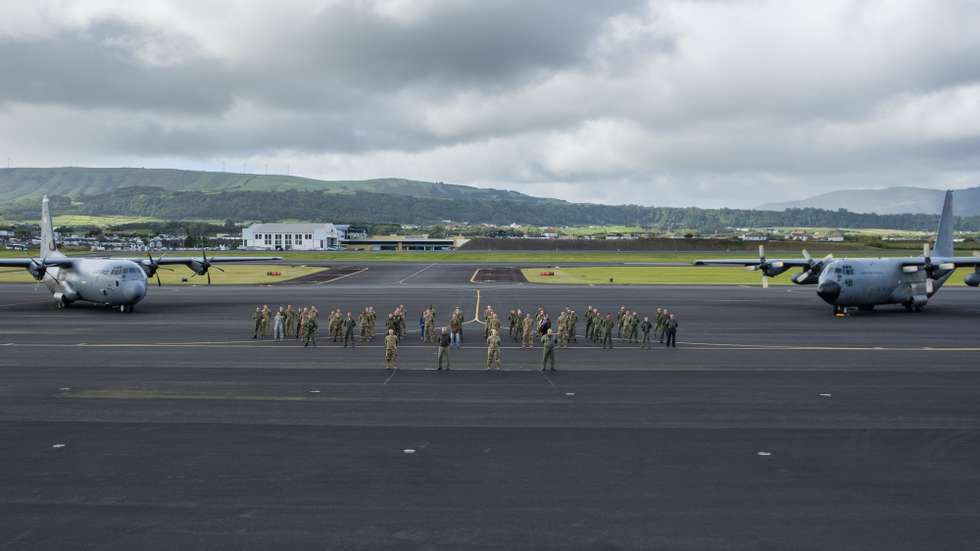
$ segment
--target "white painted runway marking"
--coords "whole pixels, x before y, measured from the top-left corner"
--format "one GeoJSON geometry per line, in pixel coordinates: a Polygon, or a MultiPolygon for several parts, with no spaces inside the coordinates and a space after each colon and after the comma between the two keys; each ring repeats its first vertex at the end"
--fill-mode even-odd
{"type": "Polygon", "coordinates": [[[821,397],[828,398],[832,397],[832,394],[828,393],[822,393],[818,395],[821,397]]]}
{"type": "Polygon", "coordinates": [[[416,450],[414,449],[409,448],[401,450],[406,454],[412,454],[416,453],[416,450]]]}
{"type": "Polygon", "coordinates": [[[556,388],[556,386],[544,371],[540,371],[541,374],[549,384],[552,388],[556,388]]]}
{"type": "Polygon", "coordinates": [[[60,443],[52,445],[52,448],[58,449],[60,448],[64,448],[65,446],[65,444],[63,443],[60,443]]]}
{"type": "Polygon", "coordinates": [[[368,270],[369,268],[366,267],[354,272],[337,277],[333,279],[328,280],[315,283],[315,285],[321,285],[328,284],[350,277],[360,274],[368,270]]]}
{"type": "Polygon", "coordinates": [[[383,385],[387,385],[390,380],[394,377],[398,370],[396,369],[392,369],[390,374],[385,380],[383,384],[383,385]]]}
{"type": "Polygon", "coordinates": [[[422,273],[435,265],[436,264],[429,264],[423,268],[407,276],[398,282],[399,284],[403,285],[407,281],[412,278],[422,273]]]}
{"type": "Polygon", "coordinates": [[[757,455],[767,457],[773,455],[769,452],[765,451],[759,451],[758,450],[757,455]]]}
{"type": "MultiPolygon", "coordinates": [[[[859,347],[806,345],[802,346],[725,343],[709,343],[678,341],[679,345],[688,345],[671,352],[681,353],[686,350],[773,351],[859,351],[882,352],[980,352],[980,347],[859,347]]],[[[145,343],[6,343],[2,346],[38,348],[56,348],[75,347],[98,348],[248,348],[255,350],[263,350],[304,349],[303,345],[288,343],[276,343],[272,341],[200,341],[145,343]]],[[[642,350],[634,346],[620,346],[606,352],[637,351],[642,350]]],[[[566,350],[602,350],[597,346],[567,346],[566,350]]],[[[319,345],[311,349],[343,349],[342,345],[319,345]]],[[[402,344],[399,348],[431,348],[432,345],[416,345],[402,344]]],[[[360,345],[356,348],[373,349],[381,349],[384,345],[360,345]]],[[[522,350],[522,346],[502,346],[501,349],[512,350],[522,350]]],[[[486,348],[481,345],[461,346],[461,349],[486,348]]]]}

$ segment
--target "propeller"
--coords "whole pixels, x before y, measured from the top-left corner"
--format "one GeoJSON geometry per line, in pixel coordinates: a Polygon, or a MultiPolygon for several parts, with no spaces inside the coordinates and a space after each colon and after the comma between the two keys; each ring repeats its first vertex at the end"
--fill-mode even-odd
{"type": "Polygon", "coordinates": [[[146,261],[141,263],[147,276],[151,278],[155,276],[158,286],[163,286],[158,271],[160,269],[165,269],[169,271],[173,271],[172,269],[160,266],[159,262],[162,260],[166,253],[161,254],[157,259],[153,259],[152,255],[147,251],[148,262],[146,261]]]}
{"type": "Polygon", "coordinates": [[[210,268],[214,268],[220,271],[224,272],[225,270],[218,266],[215,266],[208,260],[205,249],[202,249],[202,261],[192,261],[191,268],[195,273],[193,277],[199,275],[207,275],[208,285],[211,285],[211,281],[210,268]]]}
{"type": "Polygon", "coordinates": [[[814,275],[818,275],[829,262],[833,259],[833,255],[829,254],[819,261],[814,261],[809,252],[805,249],[802,250],[802,255],[808,264],[804,270],[792,278],[796,284],[802,284],[814,275]]]}
{"type": "Polygon", "coordinates": [[[759,263],[757,264],[746,266],[746,270],[751,271],[762,270],[762,287],[767,289],[769,285],[768,280],[770,272],[772,269],[779,270],[773,275],[777,275],[783,271],[784,266],[784,262],[780,261],[775,261],[771,262],[766,260],[765,253],[765,249],[764,245],[759,245],[759,263]]]}

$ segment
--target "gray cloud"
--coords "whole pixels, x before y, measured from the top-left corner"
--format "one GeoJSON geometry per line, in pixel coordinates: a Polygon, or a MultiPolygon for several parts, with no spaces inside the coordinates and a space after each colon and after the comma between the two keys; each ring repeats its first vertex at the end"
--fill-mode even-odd
{"type": "Polygon", "coordinates": [[[222,161],[286,165],[311,177],[401,176],[521,189],[573,200],[746,206],[814,194],[838,187],[980,184],[980,58],[979,11],[972,2],[708,2],[570,1],[566,2],[353,0],[328,2],[314,9],[287,1],[240,12],[231,4],[159,4],[155,10],[128,2],[104,9],[80,5],[67,16],[53,8],[28,31],[13,33],[16,23],[0,27],[0,148],[22,164],[106,164],[217,168],[222,161]]]}

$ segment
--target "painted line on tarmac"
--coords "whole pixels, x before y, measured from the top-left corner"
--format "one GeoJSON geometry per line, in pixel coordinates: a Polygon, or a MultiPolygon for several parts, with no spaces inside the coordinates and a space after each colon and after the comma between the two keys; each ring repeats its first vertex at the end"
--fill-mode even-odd
{"type": "Polygon", "coordinates": [[[323,281],[315,283],[315,285],[323,285],[328,284],[350,277],[361,274],[369,269],[368,267],[364,267],[364,268],[348,274],[343,275],[327,281],[323,281]]]}
{"type": "Polygon", "coordinates": [[[398,284],[403,285],[410,279],[424,272],[430,268],[431,268],[436,264],[429,264],[423,268],[407,276],[398,282],[398,284]]]}
{"type": "Polygon", "coordinates": [[[477,268],[473,273],[473,274],[470,279],[470,283],[475,284],[479,284],[476,280],[476,278],[479,273],[479,272],[483,270],[482,268],[477,268]]]}
{"type": "Polygon", "coordinates": [[[394,377],[398,370],[399,369],[392,369],[390,374],[385,380],[383,384],[383,385],[387,385],[390,380],[394,377]]]}
{"type": "Polygon", "coordinates": [[[476,295],[474,313],[474,318],[467,323],[477,323],[486,324],[479,319],[479,310],[481,302],[481,294],[480,289],[476,289],[476,295]]]}
{"type": "MultiPolygon", "coordinates": [[[[320,349],[344,349],[343,345],[326,345],[306,347],[299,344],[283,343],[277,344],[273,341],[264,341],[268,344],[251,341],[205,341],[199,342],[125,343],[21,343],[9,342],[0,344],[5,347],[46,348],[230,348],[245,348],[255,350],[274,350],[307,348],[320,349]]],[[[881,352],[980,352],[980,347],[890,347],[870,346],[862,347],[830,346],[755,345],[716,343],[704,343],[677,341],[682,346],[680,351],[688,350],[771,351],[858,351],[881,352]]],[[[422,344],[412,345],[402,344],[398,349],[420,349],[435,350],[435,346],[422,344]]],[[[598,346],[570,346],[558,350],[588,350],[603,351],[598,346]]],[[[384,345],[363,344],[349,349],[383,349],[384,345]]],[[[626,351],[641,352],[645,349],[634,347],[616,347],[609,351],[626,351]]],[[[484,345],[461,346],[461,349],[484,350],[484,345]]],[[[522,346],[501,346],[506,350],[523,350],[522,346]]],[[[527,351],[538,351],[537,347],[527,351]]]]}

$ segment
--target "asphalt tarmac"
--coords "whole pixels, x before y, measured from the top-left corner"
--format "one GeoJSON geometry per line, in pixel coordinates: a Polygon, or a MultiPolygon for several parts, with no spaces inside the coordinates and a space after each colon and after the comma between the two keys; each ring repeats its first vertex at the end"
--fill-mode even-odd
{"type": "Polygon", "coordinates": [[[472,284],[475,266],[366,264],[343,279],[261,287],[154,287],[132,315],[84,305],[55,311],[45,291],[21,284],[0,287],[0,549],[709,549],[980,549],[980,338],[980,292],[965,288],[944,289],[920,315],[889,307],[837,320],[809,288],[693,287],[555,287],[516,282],[472,284]],[[452,353],[452,372],[435,372],[435,348],[419,343],[415,325],[400,349],[400,370],[385,372],[379,341],[346,350],[322,335],[316,348],[251,339],[251,312],[257,303],[307,305],[355,310],[372,303],[382,314],[403,303],[413,315],[432,304],[443,321],[457,304],[466,314],[463,349],[452,353]],[[597,306],[608,312],[624,304],[646,314],[663,305],[679,315],[679,349],[642,350],[620,341],[606,352],[583,340],[559,352],[557,373],[538,372],[541,350],[521,350],[504,335],[503,372],[484,371],[482,309],[489,303],[498,310],[597,306]]]}

